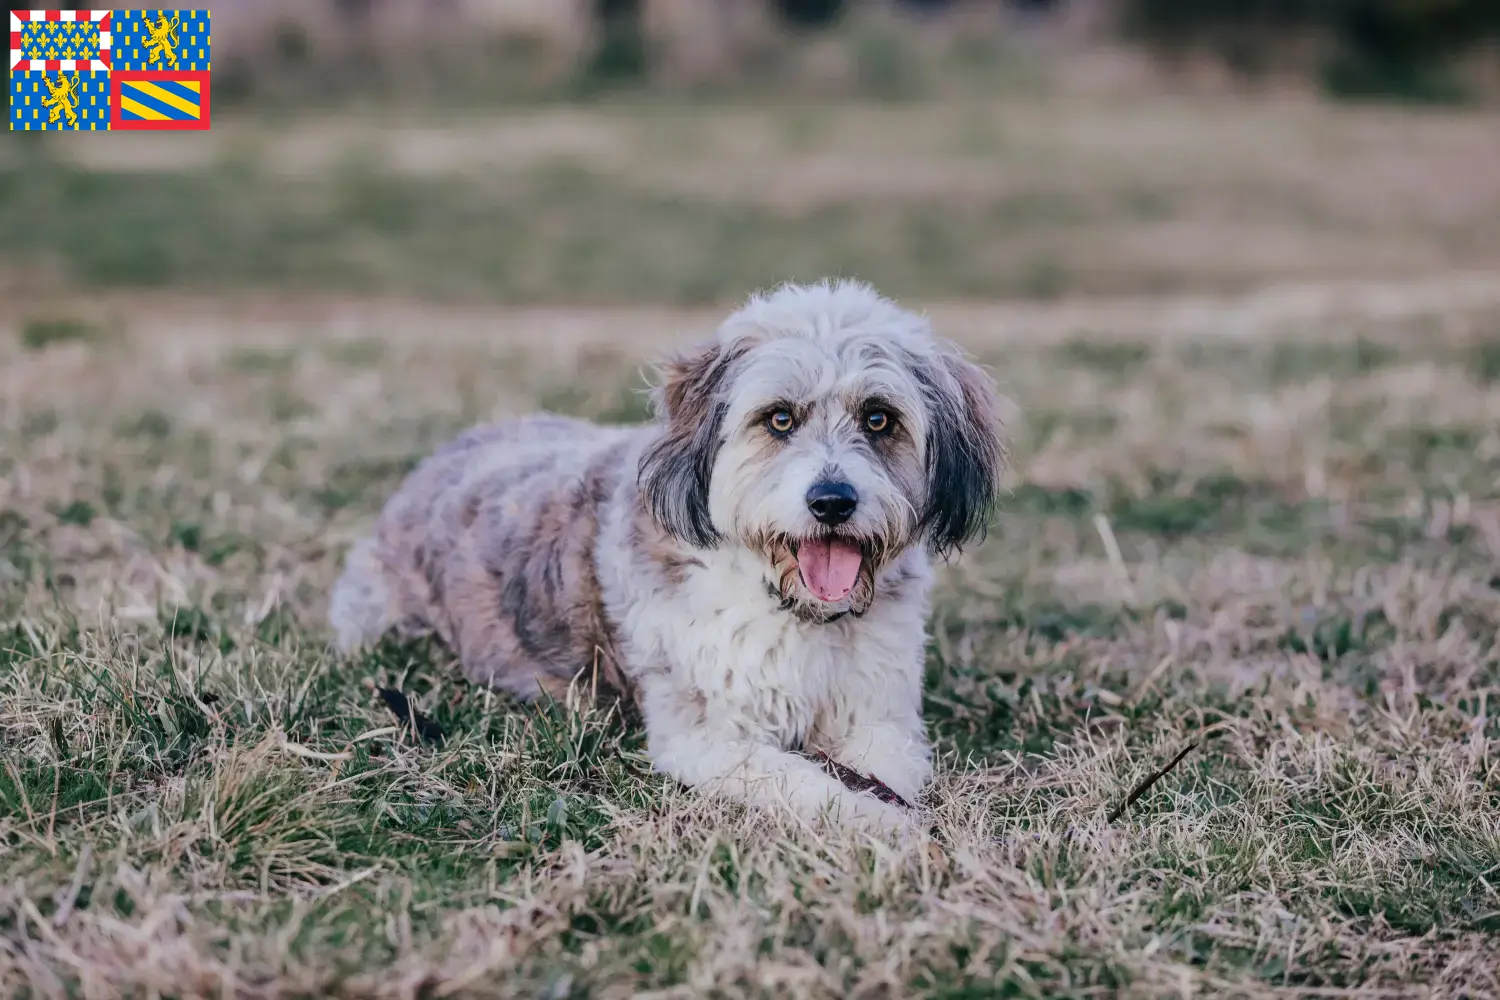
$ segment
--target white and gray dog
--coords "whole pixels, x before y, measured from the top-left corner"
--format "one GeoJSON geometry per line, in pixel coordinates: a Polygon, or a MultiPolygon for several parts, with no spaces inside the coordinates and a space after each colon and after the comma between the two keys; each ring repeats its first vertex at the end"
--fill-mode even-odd
{"type": "Polygon", "coordinates": [[[548,414],[470,430],[423,462],[388,503],[372,536],[356,544],[332,596],[331,617],[342,649],[355,650],[394,628],[406,635],[434,633],[455,650],[469,679],[528,698],[604,683],[640,712],[654,766],[684,782],[762,806],[783,805],[812,820],[830,814],[869,828],[906,828],[910,814],[865,792],[851,790],[798,750],[819,751],[914,801],[932,770],[920,709],[932,554],[946,555],[983,533],[994,505],[1004,457],[994,385],[985,373],[932,333],[929,323],[857,282],[784,287],[750,299],[705,346],[663,364],[654,426],[611,429],[548,414]]]}

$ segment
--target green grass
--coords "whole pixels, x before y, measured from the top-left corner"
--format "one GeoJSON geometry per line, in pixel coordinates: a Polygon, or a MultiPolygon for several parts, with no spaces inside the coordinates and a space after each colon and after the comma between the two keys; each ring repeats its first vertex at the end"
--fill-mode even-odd
{"type": "Polygon", "coordinates": [[[92,341],[99,339],[100,331],[95,325],[79,319],[66,317],[33,317],[24,322],[21,332],[22,345],[34,350],[40,350],[55,344],[92,341]]]}
{"type": "Polygon", "coordinates": [[[0,995],[165,996],[935,996],[1494,993],[1500,875],[1500,538],[1495,283],[1445,273],[1500,261],[1493,191],[1471,169],[1500,155],[1484,115],[1356,111],[1277,103],[1028,96],[923,101],[929,81],[877,32],[860,37],[851,70],[882,102],[821,106],[650,100],[442,116],[260,120],[226,114],[200,136],[13,142],[0,156],[0,815],[0,995]],[[346,549],[421,456],[474,421],[543,408],[623,424],[649,419],[642,365],[715,323],[722,303],[777,279],[854,273],[918,306],[986,363],[1019,405],[1012,485],[986,543],[940,573],[930,624],[923,712],[941,761],[923,802],[932,842],[905,853],[852,834],[819,833],[686,791],[650,769],[641,732],[572,705],[522,706],[463,682],[441,644],[388,642],[356,659],[331,652],[325,601],[346,549]],[[399,689],[442,734],[441,743],[398,725],[379,691],[399,689]],[[1110,824],[1129,791],[1191,741],[1197,747],[1110,824]],[[1413,175],[1469,179],[1413,194],[1413,175]],[[1213,295],[1271,283],[1259,297],[1213,295]]]}
{"type": "MultiPolygon", "coordinates": [[[[288,180],[225,167],[186,173],[99,174],[58,167],[0,181],[0,231],[26,234],[25,260],[51,262],[72,281],[99,288],[284,288],[306,292],[325,288],[477,301],[550,301],[565,287],[574,302],[664,301],[682,304],[726,301],[753,287],[844,272],[934,295],[1051,297],[1075,285],[1073,275],[1044,259],[1017,259],[995,268],[990,255],[971,252],[1017,230],[1006,198],[977,207],[927,199],[871,212],[864,206],[834,203],[791,215],[748,206],[630,190],[608,175],[552,164],[499,185],[487,181],[414,179],[359,172],[331,180],[288,180]]],[[[48,327],[35,336],[37,344],[62,338],[48,327]]]]}
{"type": "Polygon", "coordinates": [[[1278,989],[1484,991],[1497,919],[1500,578],[1496,576],[1492,395],[1462,341],[1410,336],[1428,323],[1370,325],[1353,353],[1298,337],[1237,340],[1244,379],[1232,397],[1212,378],[1215,341],[1126,342],[1111,333],[1006,341],[986,317],[970,318],[970,347],[1004,356],[1006,383],[1036,419],[1019,441],[1019,476],[987,544],[944,573],[933,613],[924,710],[942,762],[924,804],[935,829],[931,846],[906,855],[858,838],[811,834],[693,795],[651,771],[641,732],[565,705],[521,706],[464,683],[441,645],[387,643],[359,659],[332,655],[322,609],[345,546],[420,455],[501,400],[513,412],[541,406],[598,418],[644,420],[639,364],[667,342],[658,318],[621,312],[558,360],[544,314],[507,314],[475,331],[438,313],[324,329],[303,319],[250,326],[208,317],[174,334],[83,345],[70,367],[14,338],[0,346],[18,392],[2,445],[13,491],[0,531],[0,981],[8,993],[51,989],[187,995],[224,989],[302,995],[611,995],[642,990],[843,996],[880,981],[888,992],[950,997],[1278,989]],[[443,733],[437,744],[398,726],[376,689],[399,688],[443,733]],[[1330,421],[1288,359],[1338,376],[1331,401],[1364,416],[1330,421]],[[1132,787],[1191,740],[1200,745],[1111,825],[1104,821],[1132,787]],[[160,391],[182,350],[191,350],[193,378],[160,391]]]}
{"type": "MultiPolygon", "coordinates": [[[[61,298],[78,289],[335,292],[473,302],[601,304],[721,304],[779,280],[852,273],[908,297],[1054,299],[1075,293],[1136,294],[1249,289],[1268,281],[1437,272],[1500,262],[1490,185],[1449,185],[1443,197],[1410,198],[1403,169],[1444,177],[1500,155],[1486,118],[1460,114],[1336,113],[1317,107],[1275,113],[1251,103],[1083,100],[1015,93],[996,97],[814,105],[637,99],[598,107],[530,107],[429,115],[395,107],[285,120],[227,113],[209,133],[163,143],[121,138],[109,150],[54,136],[20,136],[0,160],[0,267],[25,276],[16,287],[61,298]]],[[[1358,339],[1318,335],[1260,359],[1282,377],[1362,371],[1385,362],[1358,339]]],[[[1066,356],[1091,340],[1084,329],[1061,359],[1084,367],[1144,363],[1147,344],[1093,344],[1103,356],[1066,356]]],[[[85,327],[39,314],[33,345],[88,335],[85,327]]],[[[900,90],[900,67],[886,64],[878,35],[869,50],[870,71],[900,90]]]]}
{"type": "Polygon", "coordinates": [[[1470,348],[1470,366],[1476,378],[1484,383],[1493,383],[1500,382],[1500,335],[1495,335],[1480,340],[1470,348]]]}

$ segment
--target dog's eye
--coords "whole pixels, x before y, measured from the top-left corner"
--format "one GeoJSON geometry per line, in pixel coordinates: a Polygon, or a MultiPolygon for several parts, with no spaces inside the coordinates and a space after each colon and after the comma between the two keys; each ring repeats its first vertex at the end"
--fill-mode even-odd
{"type": "Polygon", "coordinates": [[[777,435],[786,435],[794,429],[796,422],[794,417],[789,411],[776,411],[767,420],[767,425],[771,432],[777,435]]]}
{"type": "Polygon", "coordinates": [[[870,433],[880,434],[885,432],[891,427],[891,419],[885,411],[870,411],[865,417],[865,426],[870,433]]]}

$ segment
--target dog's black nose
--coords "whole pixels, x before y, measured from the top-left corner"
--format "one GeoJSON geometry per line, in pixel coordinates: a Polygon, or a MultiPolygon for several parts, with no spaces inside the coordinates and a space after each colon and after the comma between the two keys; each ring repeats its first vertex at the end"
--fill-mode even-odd
{"type": "Polygon", "coordinates": [[[857,507],[858,494],[851,484],[839,482],[821,482],[812,486],[806,494],[806,504],[816,520],[825,525],[839,525],[848,520],[857,507]]]}

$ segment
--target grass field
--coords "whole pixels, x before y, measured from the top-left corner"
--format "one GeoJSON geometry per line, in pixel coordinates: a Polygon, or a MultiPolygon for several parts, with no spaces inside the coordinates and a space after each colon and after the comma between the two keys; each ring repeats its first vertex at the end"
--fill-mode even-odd
{"type": "Polygon", "coordinates": [[[1381,108],[1330,109],[1309,102],[1077,98],[1060,96],[923,105],[747,106],[630,104],[604,108],[539,108],[497,118],[364,113],[287,122],[232,119],[191,135],[21,136],[0,150],[0,256],[16,290],[176,288],[415,296],[449,302],[635,305],[726,303],[778,279],[854,273],[895,294],[927,301],[1245,290],[1270,281],[1433,275],[1500,264],[1500,131],[1491,112],[1416,114],[1381,108]]]}
{"type": "MultiPolygon", "coordinates": [[[[352,176],[297,127],[229,123],[187,168],[142,142],[105,165],[85,143],[0,149],[0,223],[45,232],[40,250],[7,260],[0,334],[0,994],[42,996],[778,996],[1243,995],[1496,995],[1500,982],[1500,270],[1495,270],[1500,183],[1468,158],[1496,145],[1493,118],[1235,105],[1161,108],[1122,124],[1097,107],[1050,118],[1010,110],[993,161],[963,151],[963,109],[879,109],[830,139],[831,111],[747,111],[772,138],[738,152],[728,127],[680,183],[645,160],[653,128],[691,135],[691,108],[624,125],[602,113],[547,112],[541,135],[620,155],[611,169],[547,177],[501,140],[511,120],[445,125],[456,161],[386,162],[352,176]],[[911,853],[750,816],[651,774],[639,734],[567,707],[523,708],[459,682],[442,648],[390,645],[353,662],[331,655],[323,607],[342,555],[413,461],[471,421],[543,407],[620,421],[643,419],[641,364],[713,322],[723,302],[772,277],[860,272],[900,294],[989,365],[1019,409],[1012,490],[988,542],[943,572],[932,625],[925,713],[943,759],[925,804],[933,842],[911,853]],[[945,151],[843,182],[841,168],[904,121],[945,151]],[[505,205],[528,239],[485,243],[436,261],[468,204],[486,224],[505,205]],[[375,688],[403,689],[446,735],[438,744],[399,728],[375,688]],[[385,229],[339,214],[363,189],[405,207],[385,229]],[[1133,787],[1191,743],[1196,747],[1116,821],[1107,820],[1133,787]],[[949,250],[893,237],[905,212],[949,250]],[[1027,287],[1027,267],[1049,258],[1056,278],[1027,287]],[[225,222],[223,241],[193,235],[202,218],[225,222]],[[176,193],[182,218],[144,225],[176,193]],[[133,271],[130,239],[156,249],[133,271]]],[[[350,128],[347,149],[389,140],[350,128]]]]}

